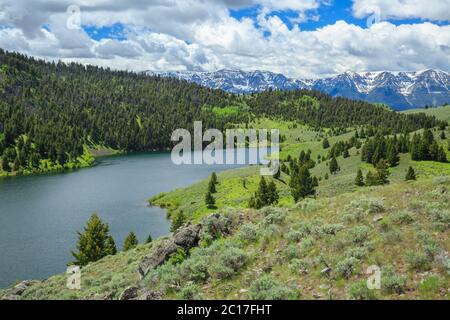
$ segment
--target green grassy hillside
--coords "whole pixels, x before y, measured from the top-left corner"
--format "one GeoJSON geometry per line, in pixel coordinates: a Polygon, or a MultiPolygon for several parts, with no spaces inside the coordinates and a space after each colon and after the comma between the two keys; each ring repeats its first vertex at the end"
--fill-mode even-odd
{"type": "Polygon", "coordinates": [[[443,177],[415,182],[401,182],[382,187],[366,188],[332,197],[306,200],[296,206],[288,208],[266,208],[260,211],[235,209],[223,211],[226,216],[240,216],[245,218],[240,225],[230,236],[214,241],[208,246],[191,249],[188,256],[172,260],[150,273],[145,279],[141,280],[136,270],[140,260],[155,249],[163,238],[148,245],[142,245],[133,250],[105,258],[82,269],[82,291],[66,289],[66,275],[59,275],[42,282],[36,283],[27,288],[22,297],[28,299],[117,299],[126,288],[133,286],[157,292],[162,299],[194,298],[227,299],[449,299],[450,275],[449,241],[450,231],[450,177],[443,177]],[[381,289],[372,291],[366,288],[367,267],[377,265],[381,270],[381,289]],[[231,269],[223,270],[224,265],[230,265],[231,269]]]}
{"type": "Polygon", "coordinates": [[[450,122],[450,105],[447,106],[424,109],[416,109],[408,110],[403,113],[408,114],[412,114],[423,113],[430,116],[435,116],[437,119],[450,122]]]}

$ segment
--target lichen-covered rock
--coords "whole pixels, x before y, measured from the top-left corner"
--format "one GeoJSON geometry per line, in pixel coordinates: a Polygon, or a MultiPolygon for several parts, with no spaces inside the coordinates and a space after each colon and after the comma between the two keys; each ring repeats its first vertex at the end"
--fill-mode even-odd
{"type": "Polygon", "coordinates": [[[28,281],[23,281],[12,288],[5,291],[3,295],[3,296],[0,297],[0,300],[21,300],[23,293],[30,287],[38,283],[40,281],[30,281],[26,280],[28,281]]]}
{"type": "Polygon", "coordinates": [[[178,251],[179,249],[188,250],[194,247],[198,246],[200,240],[203,233],[206,233],[210,235],[213,240],[220,237],[229,235],[231,233],[233,222],[231,218],[218,214],[213,214],[203,220],[201,224],[195,225],[187,225],[180,228],[175,234],[168,238],[163,240],[158,244],[153,247],[151,252],[141,260],[138,271],[142,279],[152,270],[165,263],[170,258],[172,254],[178,251]]]}
{"type": "Polygon", "coordinates": [[[137,287],[128,287],[122,292],[119,298],[119,300],[133,300],[137,298],[138,296],[139,288],[137,287]]]}
{"type": "Polygon", "coordinates": [[[177,231],[175,235],[173,236],[175,244],[182,247],[186,249],[189,249],[198,245],[199,240],[199,236],[201,228],[201,225],[189,225],[177,231]]]}
{"type": "Polygon", "coordinates": [[[161,242],[154,248],[150,254],[144,257],[139,266],[138,272],[139,272],[143,279],[148,273],[150,271],[161,265],[167,261],[173,253],[174,253],[181,247],[174,243],[174,237],[166,239],[161,242]]]}
{"type": "Polygon", "coordinates": [[[119,300],[158,300],[162,298],[163,294],[163,292],[157,291],[153,291],[146,288],[130,287],[129,287],[123,291],[119,298],[119,300]]]}

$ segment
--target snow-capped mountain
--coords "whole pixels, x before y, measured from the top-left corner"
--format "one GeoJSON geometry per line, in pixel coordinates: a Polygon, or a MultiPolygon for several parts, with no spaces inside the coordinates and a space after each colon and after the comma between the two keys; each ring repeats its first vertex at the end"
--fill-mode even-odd
{"type": "Polygon", "coordinates": [[[315,89],[331,95],[363,100],[374,103],[384,103],[398,110],[423,107],[429,105],[442,105],[450,102],[450,73],[443,71],[430,69],[425,71],[415,72],[369,72],[361,73],[347,72],[334,77],[315,80],[307,79],[292,79],[280,74],[262,71],[247,72],[238,70],[222,70],[215,72],[173,72],[149,73],[167,77],[172,77],[196,83],[200,85],[215,89],[220,89],[234,93],[249,93],[265,91],[271,88],[283,90],[308,89],[315,89]]]}
{"type": "Polygon", "coordinates": [[[255,71],[247,72],[239,70],[220,70],[216,72],[192,72],[188,71],[184,72],[166,72],[154,73],[166,77],[172,77],[196,83],[200,85],[214,89],[220,89],[234,93],[249,93],[265,91],[269,89],[292,90],[303,88],[309,88],[312,82],[305,82],[288,78],[282,74],[278,74],[270,72],[260,71],[255,71]]]}

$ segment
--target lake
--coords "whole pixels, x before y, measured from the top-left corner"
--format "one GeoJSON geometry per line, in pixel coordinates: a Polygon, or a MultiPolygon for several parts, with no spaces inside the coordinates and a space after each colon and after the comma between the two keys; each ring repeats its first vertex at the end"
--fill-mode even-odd
{"type": "Polygon", "coordinates": [[[220,165],[187,165],[177,166],[171,163],[170,153],[149,153],[127,155],[100,159],[98,165],[92,168],[57,174],[0,179],[0,288],[12,285],[17,281],[35,279],[43,279],[58,273],[65,272],[67,263],[72,261],[71,251],[76,249],[77,231],[81,231],[92,213],[96,212],[109,225],[111,233],[119,248],[130,231],[135,232],[142,243],[150,233],[154,239],[169,233],[170,223],[166,218],[165,210],[147,205],[147,198],[159,193],[190,185],[195,182],[207,178],[212,172],[239,167],[220,165]]]}

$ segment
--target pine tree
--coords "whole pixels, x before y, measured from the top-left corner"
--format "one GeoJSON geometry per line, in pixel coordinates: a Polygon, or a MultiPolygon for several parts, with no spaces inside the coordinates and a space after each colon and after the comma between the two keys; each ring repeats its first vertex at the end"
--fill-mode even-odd
{"type": "Polygon", "coordinates": [[[279,196],[276,185],[274,181],[271,181],[268,185],[267,190],[268,188],[268,193],[266,199],[266,204],[269,205],[277,204],[279,200],[279,196]]]}
{"type": "Polygon", "coordinates": [[[415,134],[413,136],[410,149],[412,160],[417,161],[424,159],[424,155],[422,153],[421,143],[421,139],[419,135],[415,134]]]}
{"type": "Polygon", "coordinates": [[[208,184],[208,192],[212,194],[216,193],[217,192],[216,188],[216,184],[214,183],[212,179],[211,179],[208,184]]]}
{"type": "Polygon", "coordinates": [[[440,135],[441,140],[446,140],[446,136],[445,131],[442,131],[440,135]]]}
{"type": "Polygon", "coordinates": [[[171,232],[175,232],[176,231],[186,223],[187,219],[183,211],[181,210],[177,212],[173,220],[172,221],[171,232]]]}
{"type": "Polygon", "coordinates": [[[330,145],[328,138],[325,138],[323,141],[323,149],[327,149],[331,146],[330,145]]]}
{"type": "Polygon", "coordinates": [[[3,171],[8,172],[12,171],[11,170],[11,168],[8,161],[6,157],[3,157],[2,160],[2,167],[3,171]]]}
{"type": "Polygon", "coordinates": [[[395,143],[390,143],[387,150],[387,160],[390,166],[393,167],[397,166],[399,161],[400,161],[399,155],[395,143]]]}
{"type": "Polygon", "coordinates": [[[355,184],[356,186],[360,186],[361,187],[365,185],[362,171],[360,168],[357,173],[356,179],[355,180],[355,184]]]}
{"type": "Polygon", "coordinates": [[[380,185],[388,184],[389,182],[388,178],[389,174],[388,168],[387,164],[385,160],[380,160],[376,167],[377,171],[378,180],[380,185]]]}
{"type": "Polygon", "coordinates": [[[443,163],[447,163],[447,156],[445,150],[443,146],[440,146],[438,152],[436,161],[437,160],[439,162],[443,163]]]}
{"type": "Polygon", "coordinates": [[[313,178],[313,185],[314,187],[318,187],[319,185],[319,181],[317,177],[315,175],[313,178]]]}
{"type": "Polygon", "coordinates": [[[123,249],[124,251],[128,251],[135,248],[138,244],[138,240],[134,232],[130,232],[126,238],[124,242],[123,249]]]}
{"type": "Polygon", "coordinates": [[[410,166],[407,172],[405,179],[407,181],[416,180],[416,175],[414,169],[410,166]]]}
{"type": "Polygon", "coordinates": [[[145,243],[148,244],[152,242],[153,240],[152,236],[151,235],[150,233],[147,238],[145,243]]]}
{"type": "Polygon", "coordinates": [[[97,214],[93,214],[86,224],[83,233],[78,232],[78,241],[76,245],[78,252],[71,252],[75,259],[74,264],[80,266],[84,266],[92,262],[97,261],[111,253],[111,242],[109,238],[109,228],[107,224],[103,223],[97,214]]]}
{"type": "Polygon", "coordinates": [[[117,252],[117,250],[115,242],[112,236],[108,236],[106,242],[105,246],[106,254],[109,255],[115,255],[117,252]]]}
{"type": "Polygon", "coordinates": [[[205,196],[205,203],[209,209],[213,209],[215,206],[215,199],[212,195],[211,192],[208,191],[205,196]]]}
{"type": "Polygon", "coordinates": [[[213,184],[214,183],[216,185],[218,184],[218,180],[217,176],[215,172],[213,172],[211,176],[211,180],[213,184]]]}
{"type": "Polygon", "coordinates": [[[366,185],[369,186],[374,186],[379,184],[379,180],[377,174],[371,171],[369,171],[366,176],[366,185]]]}
{"type": "Polygon", "coordinates": [[[291,193],[295,201],[298,202],[301,198],[303,199],[309,196],[315,195],[315,191],[314,182],[307,167],[303,166],[299,170],[294,172],[295,174],[292,175],[290,183],[291,193]]]}
{"type": "Polygon", "coordinates": [[[343,153],[343,158],[349,158],[350,157],[349,150],[347,149],[345,149],[343,153]]]}
{"type": "Polygon", "coordinates": [[[340,169],[340,168],[337,161],[336,157],[333,156],[333,157],[330,162],[329,169],[331,174],[333,174],[337,173],[340,169]]]}

